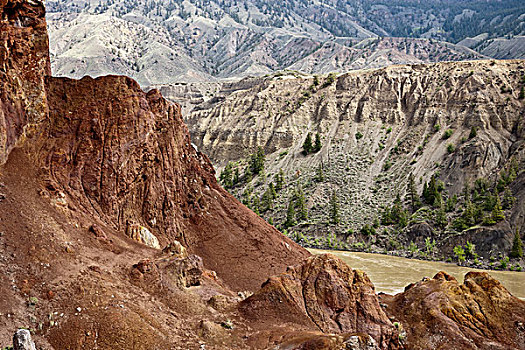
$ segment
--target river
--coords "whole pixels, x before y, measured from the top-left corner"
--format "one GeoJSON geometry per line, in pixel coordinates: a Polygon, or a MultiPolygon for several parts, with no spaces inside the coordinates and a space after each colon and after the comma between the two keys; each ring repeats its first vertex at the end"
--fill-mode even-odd
{"type": "Polygon", "coordinates": [[[513,295],[521,299],[525,300],[525,272],[497,271],[490,271],[458,266],[450,263],[425,261],[398,257],[386,255],[343,251],[330,251],[314,249],[308,249],[312,254],[332,253],[347,263],[350,267],[365,271],[375,286],[377,292],[382,292],[390,294],[395,294],[403,291],[405,286],[418,281],[425,277],[433,277],[438,271],[444,271],[452,275],[460,282],[462,282],[465,274],[469,271],[483,271],[488,272],[495,278],[501,282],[513,295]]]}

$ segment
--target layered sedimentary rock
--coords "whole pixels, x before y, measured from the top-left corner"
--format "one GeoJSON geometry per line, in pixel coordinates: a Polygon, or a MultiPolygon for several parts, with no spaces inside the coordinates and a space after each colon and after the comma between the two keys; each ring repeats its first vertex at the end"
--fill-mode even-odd
{"type": "MultiPolygon", "coordinates": [[[[404,199],[410,174],[414,175],[416,191],[421,194],[425,183],[434,175],[443,182],[443,198],[461,194],[467,183],[471,188],[477,179],[485,179],[492,185],[514,160],[519,175],[525,169],[524,96],[522,92],[525,87],[525,60],[500,61],[445,62],[425,65],[404,65],[348,73],[337,76],[302,77],[289,74],[279,74],[251,82],[251,86],[240,86],[233,92],[225,91],[214,99],[198,105],[186,118],[193,141],[201,151],[207,154],[220,172],[230,160],[239,171],[241,180],[231,188],[232,193],[253,207],[257,207],[265,218],[284,228],[288,204],[300,187],[304,194],[309,219],[300,221],[294,230],[310,237],[310,243],[323,232],[333,232],[347,244],[368,244],[368,236],[358,234],[363,226],[372,224],[375,218],[381,218],[385,208],[391,207],[397,195],[404,199]],[[259,146],[264,148],[266,155],[264,176],[243,177],[249,157],[259,146]],[[286,183],[269,209],[261,203],[265,192],[282,169],[286,183]],[[330,224],[329,199],[335,189],[340,205],[341,221],[339,225],[330,224]],[[318,133],[321,148],[305,156],[303,147],[309,134],[312,141],[318,133]]],[[[516,227],[522,232],[525,225],[523,206],[515,205],[506,212],[506,221],[495,227],[483,227],[468,235],[459,234],[450,240],[444,229],[434,224],[429,234],[417,231],[420,241],[414,240],[422,250],[425,238],[435,239],[440,255],[451,256],[453,246],[471,241],[485,258],[508,253],[516,227]]],[[[379,249],[395,249],[389,244],[391,237],[406,248],[413,239],[407,234],[382,235],[380,227],[374,243],[379,249]]],[[[514,198],[524,198],[523,179],[517,178],[509,187],[514,198]]]]}
{"type": "MultiPolygon", "coordinates": [[[[43,4],[39,1],[0,1],[0,66],[1,106],[0,111],[0,186],[2,198],[0,210],[1,269],[6,272],[0,276],[0,313],[10,316],[1,319],[0,343],[10,341],[15,327],[21,324],[36,330],[37,344],[51,348],[172,348],[176,345],[187,349],[198,342],[194,326],[200,318],[215,317],[209,313],[205,301],[215,294],[235,295],[234,291],[254,290],[271,274],[278,273],[291,263],[297,263],[310,255],[241,204],[216,183],[213,169],[206,156],[195,151],[177,105],[166,102],[157,91],[143,92],[134,80],[124,77],[87,78],[77,81],[50,77],[43,4]],[[139,283],[129,272],[137,261],[162,261],[165,257],[159,249],[168,245],[178,239],[192,256],[159,264],[175,282],[159,281],[150,288],[139,283]]],[[[228,333],[225,339],[238,339],[228,333]]]]}
{"type": "Polygon", "coordinates": [[[397,331],[380,306],[374,287],[365,273],[358,270],[353,270],[333,255],[326,254],[309,258],[303,263],[293,267],[289,267],[285,273],[271,278],[265,282],[259,291],[241,303],[240,308],[242,314],[265,331],[276,325],[287,324],[292,329],[315,331],[326,333],[361,333],[370,335],[381,349],[394,349],[399,347],[397,331]]]}
{"type": "Polygon", "coordinates": [[[429,349],[434,348],[477,349],[525,349],[525,302],[511,295],[500,283],[485,272],[470,272],[465,275],[464,283],[460,284],[455,278],[441,271],[431,279],[426,279],[406,287],[404,292],[393,297],[385,295],[381,296],[381,302],[388,304],[386,310],[388,314],[401,323],[406,332],[407,348],[429,349]]]}

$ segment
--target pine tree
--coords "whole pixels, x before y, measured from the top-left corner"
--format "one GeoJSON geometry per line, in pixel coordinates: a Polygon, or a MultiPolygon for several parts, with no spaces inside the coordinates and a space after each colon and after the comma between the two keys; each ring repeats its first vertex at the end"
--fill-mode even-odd
{"type": "Polygon", "coordinates": [[[245,183],[249,183],[251,182],[253,178],[253,174],[250,166],[247,166],[244,173],[244,181],[245,183]]]}
{"type": "Polygon", "coordinates": [[[516,200],[508,186],[507,188],[506,186],[503,196],[502,205],[504,210],[505,209],[511,209],[514,204],[516,200]]]}
{"type": "Polygon", "coordinates": [[[415,183],[415,179],[413,173],[410,173],[409,178],[407,192],[407,196],[410,202],[411,206],[412,212],[414,212],[421,207],[421,202],[418,194],[417,191],[415,183]]]}
{"type": "Polygon", "coordinates": [[[295,216],[295,205],[293,201],[294,200],[290,200],[287,211],[287,215],[286,220],[284,224],[285,228],[288,228],[296,225],[295,216]]]}
{"type": "Polygon", "coordinates": [[[434,221],[437,227],[444,229],[447,225],[448,223],[446,214],[443,205],[442,205],[435,211],[434,221]]]}
{"type": "Polygon", "coordinates": [[[300,187],[297,191],[296,198],[296,206],[297,208],[296,217],[298,221],[302,221],[307,220],[308,216],[307,208],[306,206],[304,193],[300,187]]]}
{"type": "Polygon", "coordinates": [[[308,133],[304,143],[303,146],[303,150],[302,152],[305,156],[312,152],[313,148],[311,135],[312,134],[308,133]]]}
{"type": "Polygon", "coordinates": [[[522,258],[523,256],[523,245],[518,229],[516,229],[516,233],[514,238],[512,247],[510,255],[511,258],[522,258]]]}
{"type": "Polygon", "coordinates": [[[427,186],[427,184],[426,183],[423,192],[423,196],[426,203],[430,205],[434,205],[436,202],[436,198],[440,195],[438,190],[438,186],[436,182],[436,177],[437,176],[433,175],[432,176],[427,186]]]}
{"type": "Polygon", "coordinates": [[[240,178],[239,169],[236,167],[234,171],[233,182],[234,187],[236,185],[240,182],[240,178]]]}
{"type": "Polygon", "coordinates": [[[231,188],[233,185],[233,164],[232,162],[228,162],[228,163],[223,171],[221,172],[220,177],[221,182],[225,189],[226,188],[231,188]]]}
{"type": "Polygon", "coordinates": [[[265,211],[273,209],[273,199],[270,188],[269,190],[268,188],[264,193],[262,199],[263,211],[265,211]]]}
{"type": "Polygon", "coordinates": [[[496,195],[496,203],[492,211],[492,218],[495,222],[499,222],[505,219],[505,217],[504,213],[502,209],[501,201],[500,200],[499,195],[496,195]]]}
{"type": "Polygon", "coordinates": [[[405,228],[408,223],[408,214],[404,208],[403,207],[399,194],[397,194],[395,199],[394,204],[390,212],[390,217],[392,222],[403,228],[404,226],[405,228]]]}
{"type": "Polygon", "coordinates": [[[315,139],[314,152],[318,152],[320,151],[322,147],[320,135],[319,133],[316,133],[315,139]]]}
{"type": "Polygon", "coordinates": [[[339,210],[339,204],[337,195],[335,191],[333,191],[330,200],[329,205],[330,223],[335,225],[339,224],[341,220],[339,210]]]}
{"type": "Polygon", "coordinates": [[[277,197],[277,194],[273,182],[269,184],[269,192],[271,196],[271,197],[274,201],[277,197]]]}
{"type": "Polygon", "coordinates": [[[260,201],[258,196],[254,196],[253,200],[252,209],[257,215],[260,215],[260,201]]]}
{"type": "Polygon", "coordinates": [[[251,172],[253,175],[257,175],[261,173],[264,169],[265,155],[264,150],[263,148],[259,146],[256,153],[251,154],[250,159],[250,168],[251,172]]]}
{"type": "Polygon", "coordinates": [[[284,185],[284,173],[282,169],[280,169],[279,173],[275,175],[275,182],[276,182],[275,186],[275,190],[278,192],[279,192],[283,189],[284,185]]]}
{"type": "Polygon", "coordinates": [[[317,168],[315,180],[318,182],[323,182],[324,180],[324,174],[323,165],[324,164],[320,163],[317,168]]]}

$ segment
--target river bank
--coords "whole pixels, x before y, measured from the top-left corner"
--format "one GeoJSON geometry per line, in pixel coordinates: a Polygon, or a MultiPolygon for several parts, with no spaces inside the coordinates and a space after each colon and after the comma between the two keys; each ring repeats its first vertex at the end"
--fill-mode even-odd
{"type": "MultiPolygon", "coordinates": [[[[314,254],[318,254],[329,253],[335,255],[347,263],[351,268],[365,271],[375,286],[377,292],[381,292],[389,294],[395,294],[403,291],[406,286],[419,280],[425,277],[433,277],[438,271],[445,271],[455,277],[458,281],[462,281],[465,274],[469,271],[482,271],[474,268],[459,266],[455,264],[438,261],[432,261],[404,258],[390,255],[358,252],[314,249],[307,249],[314,254]]],[[[521,299],[525,300],[525,273],[509,271],[498,271],[494,270],[489,272],[492,276],[498,280],[515,296],[521,299]]]]}

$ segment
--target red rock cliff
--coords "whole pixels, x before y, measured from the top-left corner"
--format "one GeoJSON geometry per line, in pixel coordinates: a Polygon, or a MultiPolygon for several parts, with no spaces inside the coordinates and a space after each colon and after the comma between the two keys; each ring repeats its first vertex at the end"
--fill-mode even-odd
{"type": "Polygon", "coordinates": [[[0,165],[6,162],[8,153],[17,143],[20,137],[30,130],[34,125],[42,122],[47,116],[47,106],[44,88],[44,78],[50,74],[50,67],[48,47],[48,38],[45,19],[45,10],[42,1],[8,0],[0,0],[0,142],[0,165]]]}
{"type": "Polygon", "coordinates": [[[206,156],[196,152],[191,145],[188,131],[182,120],[179,106],[169,103],[156,90],[145,94],[132,79],[124,77],[85,78],[79,81],[49,77],[48,43],[43,5],[41,1],[1,0],[0,4],[1,22],[0,66],[2,99],[0,103],[0,164],[4,163],[13,147],[22,146],[34,163],[42,167],[41,175],[42,183],[63,193],[67,201],[124,234],[129,224],[141,225],[155,235],[163,246],[175,239],[180,240],[190,251],[203,257],[205,266],[216,271],[232,288],[241,290],[256,289],[270,275],[280,272],[289,264],[297,263],[309,254],[242,205],[217,184],[212,166],[206,156]]]}

